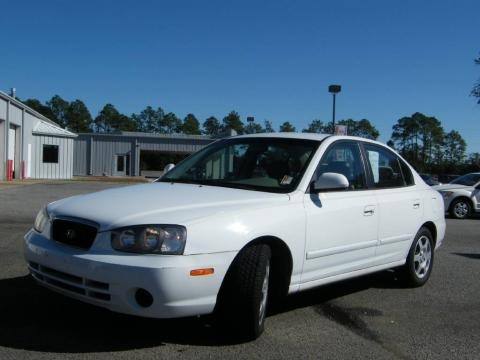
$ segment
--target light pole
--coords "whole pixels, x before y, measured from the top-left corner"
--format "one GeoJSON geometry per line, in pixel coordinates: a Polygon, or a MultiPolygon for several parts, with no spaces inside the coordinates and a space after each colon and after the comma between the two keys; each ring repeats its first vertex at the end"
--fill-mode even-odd
{"type": "Polygon", "coordinates": [[[341,86],[339,85],[329,85],[328,90],[333,96],[333,104],[332,123],[332,133],[335,134],[335,120],[336,102],[336,94],[340,92],[341,92],[341,86]]]}

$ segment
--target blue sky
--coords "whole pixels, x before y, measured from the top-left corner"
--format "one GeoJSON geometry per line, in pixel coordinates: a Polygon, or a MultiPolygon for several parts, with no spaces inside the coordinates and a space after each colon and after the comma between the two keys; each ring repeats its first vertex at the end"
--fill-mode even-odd
{"type": "Polygon", "coordinates": [[[337,118],[369,119],[381,132],[381,141],[389,140],[392,125],[400,118],[418,111],[439,118],[447,131],[457,129],[467,141],[469,152],[480,151],[480,107],[468,93],[480,75],[480,66],[475,66],[473,60],[480,53],[480,1],[341,1],[245,1],[86,1],[45,1],[10,1],[2,3],[0,16],[3,44],[0,54],[0,89],[5,91],[14,86],[21,98],[37,98],[44,101],[57,94],[69,100],[82,99],[95,116],[104,103],[112,103],[121,111],[127,114],[140,111],[148,105],[159,106],[182,117],[191,111],[202,121],[212,114],[220,119],[231,110],[237,110],[243,118],[254,116],[257,121],[271,120],[277,128],[283,121],[289,121],[301,130],[314,118],[331,121],[331,97],[326,90],[330,83],[340,83],[344,89],[337,99],[337,118]]]}

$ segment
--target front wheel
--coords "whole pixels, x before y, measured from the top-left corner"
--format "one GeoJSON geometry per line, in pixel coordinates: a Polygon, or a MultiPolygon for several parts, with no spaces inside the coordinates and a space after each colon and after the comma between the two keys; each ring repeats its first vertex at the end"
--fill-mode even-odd
{"type": "Polygon", "coordinates": [[[408,286],[415,287],[423,286],[428,280],[432,271],[434,256],[434,242],[430,231],[426,228],[422,227],[417,234],[409,251],[406,263],[401,269],[404,281],[408,286]]]}
{"type": "Polygon", "coordinates": [[[461,198],[460,199],[454,200],[450,207],[450,215],[455,218],[458,219],[464,219],[468,217],[470,215],[471,211],[471,206],[468,200],[461,198]]]}
{"type": "Polygon", "coordinates": [[[255,244],[244,249],[238,254],[227,274],[219,294],[217,301],[216,314],[220,322],[221,327],[228,332],[241,337],[247,340],[252,340],[258,338],[264,330],[267,307],[270,278],[270,267],[271,251],[268,245],[262,244],[255,244]]]}

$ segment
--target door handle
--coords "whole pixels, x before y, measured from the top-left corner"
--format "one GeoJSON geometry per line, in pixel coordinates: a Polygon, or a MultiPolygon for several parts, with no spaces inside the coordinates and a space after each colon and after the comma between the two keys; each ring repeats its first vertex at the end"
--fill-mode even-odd
{"type": "Polygon", "coordinates": [[[369,206],[365,206],[364,211],[364,216],[370,216],[374,215],[375,210],[375,206],[371,205],[367,205],[369,206]]]}
{"type": "Polygon", "coordinates": [[[414,200],[413,204],[413,208],[415,209],[419,209],[420,208],[420,204],[421,204],[419,199],[415,199],[417,200],[414,200]]]}

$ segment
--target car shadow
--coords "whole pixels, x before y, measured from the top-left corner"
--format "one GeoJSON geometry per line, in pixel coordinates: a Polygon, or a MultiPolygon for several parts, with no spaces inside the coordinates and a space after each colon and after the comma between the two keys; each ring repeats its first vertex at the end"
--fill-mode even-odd
{"type": "Polygon", "coordinates": [[[283,303],[274,307],[270,312],[270,315],[290,311],[301,308],[326,304],[335,299],[351,294],[363,291],[371,288],[388,289],[402,289],[407,288],[398,276],[397,272],[393,270],[388,270],[380,272],[346,280],[304,291],[287,297],[283,303]]]}
{"type": "MultiPolygon", "coordinates": [[[[476,220],[480,219],[480,213],[476,212],[478,213],[469,214],[471,215],[466,219],[462,219],[458,221],[471,220],[476,220]]],[[[459,220],[455,218],[454,217],[447,213],[445,216],[445,218],[453,220],[459,220]]]]}
{"type": "MultiPolygon", "coordinates": [[[[30,275],[0,280],[0,346],[12,348],[44,352],[67,353],[109,352],[161,346],[167,344],[179,344],[205,346],[222,346],[243,343],[243,340],[230,337],[216,330],[212,316],[164,320],[144,318],[114,313],[107,310],[80,302],[50,291],[36,284],[30,275]]],[[[392,271],[380,273],[321,287],[287,297],[283,302],[270,311],[269,316],[306,307],[322,305],[333,299],[373,287],[386,288],[402,287],[392,271]]]]}
{"type": "Polygon", "coordinates": [[[480,260],[480,253],[452,253],[452,254],[468,258],[473,259],[475,259],[480,260]]]}

